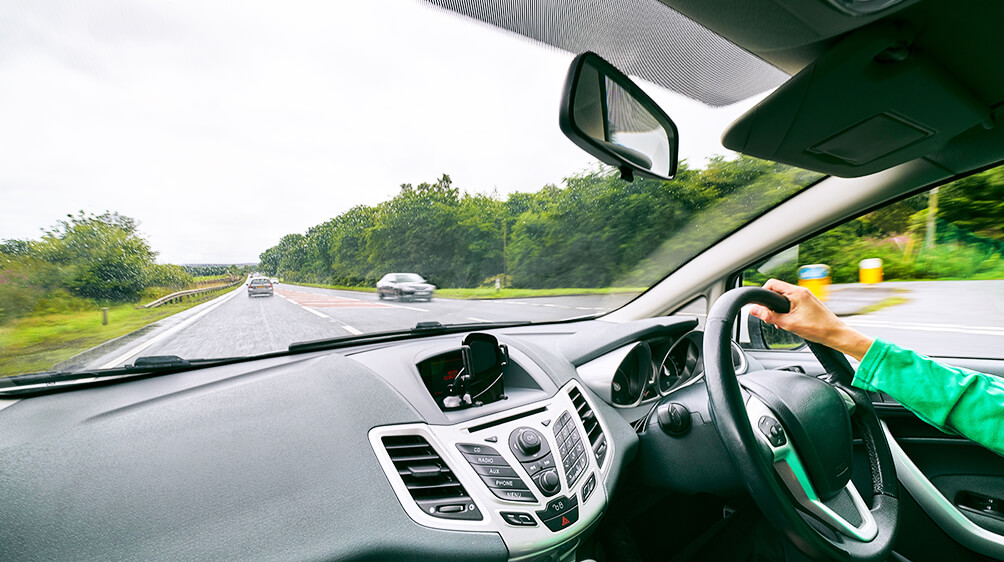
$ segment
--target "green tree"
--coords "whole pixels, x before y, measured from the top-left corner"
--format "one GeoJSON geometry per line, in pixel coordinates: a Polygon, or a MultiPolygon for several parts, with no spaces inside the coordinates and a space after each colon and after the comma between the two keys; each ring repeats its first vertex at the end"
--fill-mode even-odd
{"type": "Polygon", "coordinates": [[[138,224],[134,219],[116,213],[106,212],[100,215],[88,214],[82,211],[75,215],[67,215],[67,220],[59,221],[56,227],[46,232],[35,249],[41,259],[64,268],[67,272],[64,284],[74,294],[81,297],[106,301],[125,301],[137,298],[147,284],[147,271],[154,263],[155,253],[143,237],[137,232],[138,224]]]}

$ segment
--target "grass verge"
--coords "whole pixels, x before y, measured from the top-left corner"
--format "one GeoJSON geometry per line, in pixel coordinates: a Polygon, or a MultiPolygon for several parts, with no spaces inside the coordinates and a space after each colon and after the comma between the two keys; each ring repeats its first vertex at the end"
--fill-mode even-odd
{"type": "MultiPolygon", "coordinates": [[[[521,289],[508,288],[497,290],[491,287],[481,287],[477,288],[438,288],[435,292],[436,297],[470,300],[562,296],[605,294],[640,293],[647,288],[633,287],[589,288],[521,289]]],[[[365,287],[293,282],[287,284],[328,289],[375,293],[376,287],[365,287]]]]}
{"type": "Polygon", "coordinates": [[[906,303],[909,299],[902,297],[892,296],[894,297],[889,297],[875,304],[867,306],[857,313],[857,315],[862,315],[869,314],[891,307],[906,303]]]}
{"type": "Polygon", "coordinates": [[[22,318],[0,326],[0,376],[4,376],[49,370],[56,364],[96,345],[139,329],[151,323],[216,297],[229,289],[223,289],[177,303],[149,309],[136,309],[134,304],[125,304],[109,307],[109,325],[102,325],[102,314],[99,307],[91,310],[45,313],[22,318]]]}

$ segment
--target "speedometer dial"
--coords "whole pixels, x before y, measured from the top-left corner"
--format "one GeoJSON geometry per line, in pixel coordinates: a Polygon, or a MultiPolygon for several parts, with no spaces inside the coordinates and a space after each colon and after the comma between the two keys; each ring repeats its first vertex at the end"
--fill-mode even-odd
{"type": "Polygon", "coordinates": [[[680,372],[672,361],[668,360],[664,362],[658,375],[657,381],[659,393],[664,395],[668,393],[681,382],[680,372]]]}
{"type": "MultiPolygon", "coordinates": [[[[662,363],[659,378],[659,391],[663,395],[697,380],[704,375],[703,350],[703,332],[695,330],[687,334],[673,344],[662,363]]],[[[746,370],[746,357],[736,343],[732,341],[732,348],[731,352],[734,366],[738,375],[746,370]]]]}

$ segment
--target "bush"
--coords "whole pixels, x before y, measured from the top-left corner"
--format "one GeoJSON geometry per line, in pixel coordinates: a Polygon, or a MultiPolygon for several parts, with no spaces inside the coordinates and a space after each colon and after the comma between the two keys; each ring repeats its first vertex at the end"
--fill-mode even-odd
{"type": "Polygon", "coordinates": [[[151,287],[160,287],[178,290],[183,290],[190,287],[194,284],[194,279],[183,267],[175,265],[153,264],[146,269],[146,286],[151,287]]]}

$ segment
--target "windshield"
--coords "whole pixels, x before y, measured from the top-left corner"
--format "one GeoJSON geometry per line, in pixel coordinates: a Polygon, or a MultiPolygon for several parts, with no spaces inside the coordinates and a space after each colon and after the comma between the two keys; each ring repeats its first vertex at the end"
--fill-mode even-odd
{"type": "MultiPolygon", "coordinates": [[[[422,2],[304,3],[242,2],[240,10],[200,2],[32,3],[3,7],[4,56],[0,58],[0,149],[6,158],[0,174],[5,196],[0,215],[0,375],[52,370],[99,369],[131,364],[140,356],[175,355],[187,359],[245,356],[286,349],[293,342],[415,327],[420,321],[446,324],[524,321],[543,322],[605,313],[624,304],[712,244],[821,177],[817,174],[729,153],[718,141],[724,128],[765,93],[715,108],[639,79],[640,86],[678,122],[681,164],[675,180],[624,180],[563,137],[557,124],[557,106],[572,53],[550,48],[422,2]],[[429,284],[386,286],[391,273],[395,282],[429,284]]],[[[772,85],[778,70],[761,63],[772,85]]]]}

